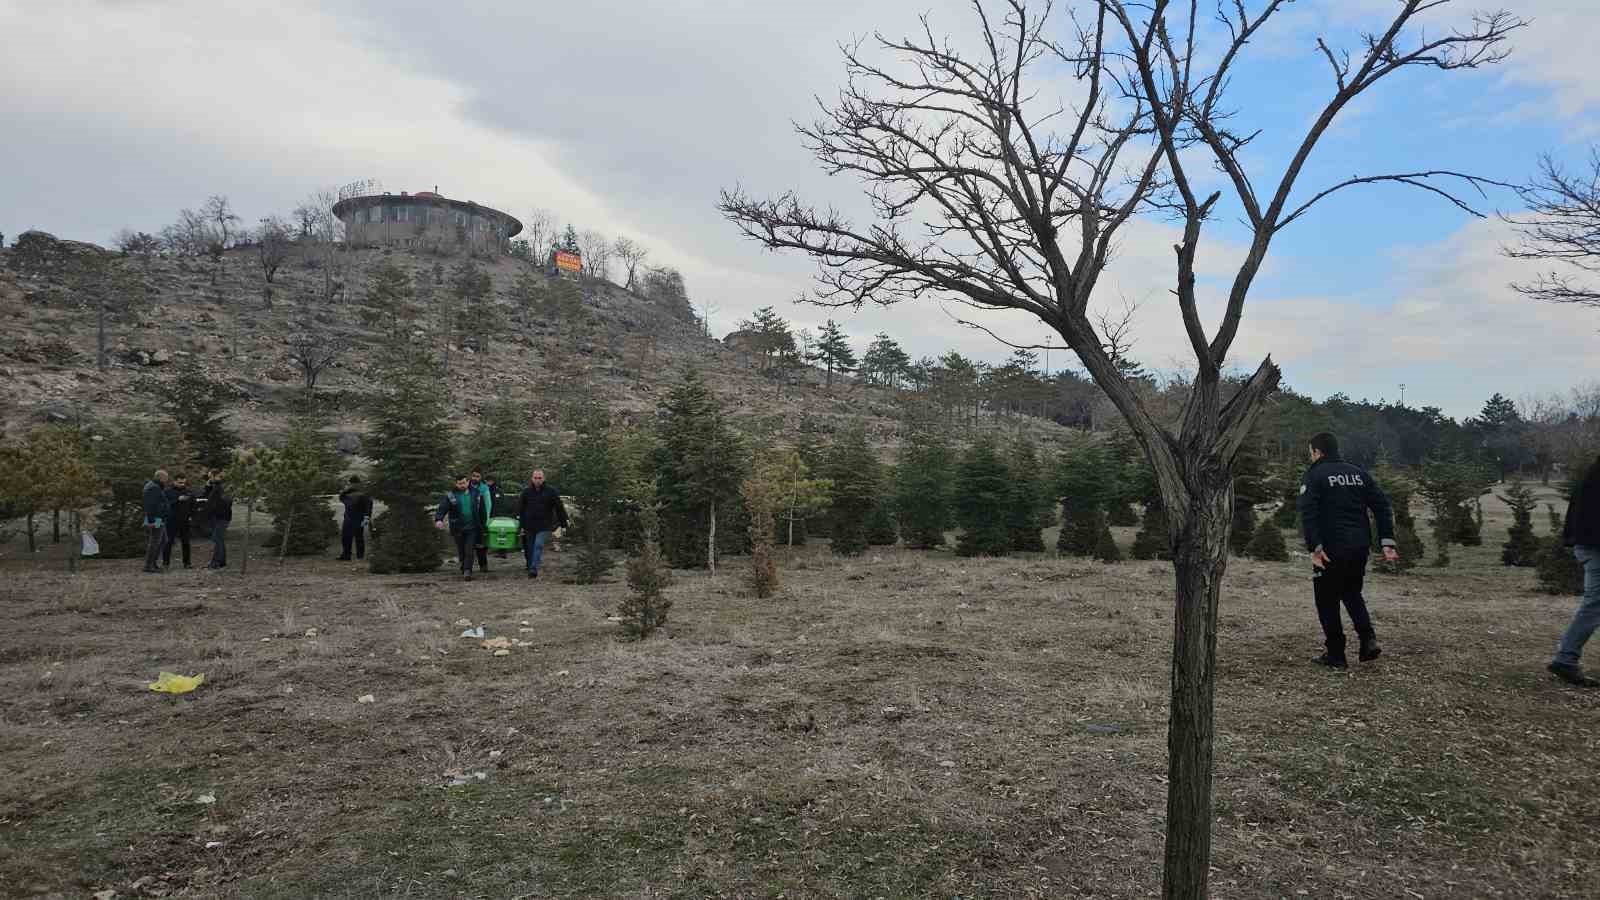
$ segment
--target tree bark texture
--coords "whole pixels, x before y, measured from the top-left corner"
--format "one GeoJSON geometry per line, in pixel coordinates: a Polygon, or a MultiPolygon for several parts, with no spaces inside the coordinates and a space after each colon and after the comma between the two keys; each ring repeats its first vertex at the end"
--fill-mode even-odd
{"type": "Polygon", "coordinates": [[[1226,566],[1234,494],[1227,470],[1219,466],[1187,474],[1192,487],[1185,505],[1167,507],[1186,510],[1181,517],[1168,517],[1172,529],[1176,588],[1170,693],[1167,819],[1163,896],[1170,898],[1206,898],[1211,839],[1216,635],[1220,588],[1226,566]]]}
{"type": "Polygon", "coordinates": [[[716,505],[714,501],[710,504],[710,513],[708,539],[708,563],[710,575],[714,577],[716,569],[716,505]]]}

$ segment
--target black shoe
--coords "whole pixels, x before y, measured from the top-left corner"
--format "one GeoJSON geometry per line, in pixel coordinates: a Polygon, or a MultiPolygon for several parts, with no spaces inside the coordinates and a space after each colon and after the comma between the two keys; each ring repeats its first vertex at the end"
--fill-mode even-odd
{"type": "Polygon", "coordinates": [[[1333,656],[1328,653],[1325,653],[1311,660],[1316,664],[1334,669],[1348,669],[1348,664],[1347,659],[1343,656],[1333,656]]]}
{"type": "Polygon", "coordinates": [[[1580,665],[1552,662],[1546,667],[1550,672],[1566,683],[1583,687],[1595,687],[1600,686],[1600,682],[1585,675],[1580,665]]]}
{"type": "Polygon", "coordinates": [[[1375,660],[1381,655],[1382,649],[1374,638],[1361,641],[1358,657],[1361,662],[1369,662],[1375,660]]]}
{"type": "Polygon", "coordinates": [[[527,574],[528,579],[532,580],[537,577],[537,573],[530,570],[527,574]]]}
{"type": "Polygon", "coordinates": [[[462,574],[465,581],[471,581],[473,578],[473,573],[469,571],[462,574]]]}

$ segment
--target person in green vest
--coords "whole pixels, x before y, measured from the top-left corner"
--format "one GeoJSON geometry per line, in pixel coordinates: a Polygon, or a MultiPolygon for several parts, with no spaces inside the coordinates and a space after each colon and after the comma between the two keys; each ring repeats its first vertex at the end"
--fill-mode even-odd
{"type": "Polygon", "coordinates": [[[483,533],[489,517],[485,504],[485,492],[470,487],[468,478],[465,474],[456,476],[453,489],[447,492],[435,515],[436,528],[443,529],[448,528],[456,543],[461,574],[466,581],[472,580],[473,564],[478,545],[483,542],[483,533]]]}

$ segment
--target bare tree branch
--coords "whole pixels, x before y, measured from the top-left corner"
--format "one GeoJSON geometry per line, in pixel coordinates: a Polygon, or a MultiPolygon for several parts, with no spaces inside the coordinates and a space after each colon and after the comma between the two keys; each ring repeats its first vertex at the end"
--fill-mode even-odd
{"type": "Polygon", "coordinates": [[[1513,284],[1513,289],[1538,300],[1600,306],[1600,281],[1587,277],[1600,273],[1600,147],[1591,148],[1587,172],[1571,174],[1547,154],[1539,160],[1539,173],[1533,182],[1517,189],[1527,212],[1519,215],[1503,215],[1503,220],[1520,230],[1521,244],[1502,248],[1507,257],[1555,264],[1578,273],[1573,274],[1555,269],[1536,275],[1533,281],[1513,284]]]}

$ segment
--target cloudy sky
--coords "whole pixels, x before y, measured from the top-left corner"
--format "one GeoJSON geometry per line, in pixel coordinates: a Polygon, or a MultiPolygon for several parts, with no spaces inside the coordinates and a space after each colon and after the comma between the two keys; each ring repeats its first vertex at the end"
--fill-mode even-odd
{"type": "MultiPolygon", "coordinates": [[[[900,339],[915,356],[952,349],[996,361],[1010,352],[983,334],[962,328],[934,301],[841,313],[793,303],[811,287],[811,265],[745,243],[714,209],[720,188],[740,186],[761,195],[793,188],[816,202],[859,211],[858,185],[822,176],[791,130],[842,82],[838,43],[878,30],[903,35],[925,11],[939,32],[970,34],[973,18],[960,0],[814,0],[805,4],[727,0],[450,3],[390,0],[248,4],[219,0],[0,0],[0,233],[35,228],[102,243],[122,226],[153,231],[212,193],[227,194],[247,220],[288,211],[314,189],[372,177],[392,191],[433,189],[523,215],[541,207],[578,226],[633,237],[650,248],[652,261],[680,267],[696,300],[712,304],[719,333],[765,304],[811,327],[834,314],[862,346],[880,329],[900,339]]],[[[1507,232],[1423,194],[1383,187],[1347,192],[1285,232],[1253,297],[1230,363],[1249,368],[1268,351],[1284,365],[1286,383],[1300,392],[1395,400],[1404,382],[1407,402],[1469,416],[1496,390],[1515,397],[1561,390],[1600,373],[1600,311],[1533,304],[1506,287],[1528,273],[1498,252],[1507,232]]],[[[1473,73],[1413,73],[1388,81],[1359,101],[1324,141],[1302,181],[1308,189],[1355,174],[1449,167],[1512,182],[1530,175],[1541,152],[1579,164],[1600,130],[1600,88],[1589,43],[1600,30],[1600,5],[1590,0],[1497,0],[1530,20],[1508,64],[1473,73]]],[[[1392,0],[1303,0],[1256,43],[1231,95],[1244,123],[1263,131],[1247,162],[1265,178],[1331,91],[1314,39],[1320,33],[1350,43],[1361,26],[1375,27],[1392,0]]],[[[1103,301],[1139,301],[1137,356],[1157,369],[1182,368],[1187,346],[1170,296],[1172,231],[1153,220],[1126,233],[1103,301]]],[[[1238,251],[1238,234],[1225,224],[1207,242],[1204,289],[1212,293],[1238,251]]],[[[1018,314],[984,320],[1014,341],[1039,342],[1045,335],[1018,314]]],[[[1457,0],[1435,27],[1478,9],[1478,0],[1457,0]]],[[[1515,197],[1491,196],[1485,206],[1514,209],[1515,197]]]]}

